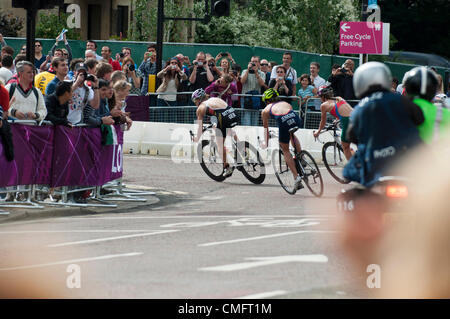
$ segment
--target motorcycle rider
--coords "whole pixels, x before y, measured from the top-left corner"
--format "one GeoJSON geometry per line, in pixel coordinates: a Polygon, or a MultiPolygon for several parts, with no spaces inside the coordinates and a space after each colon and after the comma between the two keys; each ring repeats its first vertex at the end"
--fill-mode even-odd
{"type": "Polygon", "coordinates": [[[430,144],[437,141],[444,134],[449,134],[450,130],[450,110],[444,107],[442,102],[434,103],[436,104],[431,103],[438,89],[438,79],[434,71],[423,66],[414,68],[405,74],[403,81],[403,86],[408,97],[412,99],[414,103],[420,107],[426,120],[418,127],[420,136],[426,144],[430,144]]]}
{"type": "Polygon", "coordinates": [[[369,187],[376,183],[380,177],[384,176],[393,163],[400,158],[412,148],[422,143],[417,126],[424,122],[424,117],[421,109],[406,97],[391,92],[392,76],[387,66],[379,62],[368,62],[358,68],[353,76],[353,83],[356,96],[361,99],[350,116],[350,121],[347,133],[347,141],[357,144],[358,150],[345,167],[342,175],[348,179],[369,187]]]}

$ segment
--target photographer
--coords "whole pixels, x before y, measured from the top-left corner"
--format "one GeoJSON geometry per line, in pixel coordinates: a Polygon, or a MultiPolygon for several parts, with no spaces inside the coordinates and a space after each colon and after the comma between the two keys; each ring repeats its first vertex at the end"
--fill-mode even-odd
{"type": "Polygon", "coordinates": [[[347,59],[343,65],[339,68],[333,70],[331,75],[328,79],[328,81],[332,86],[336,96],[340,96],[346,100],[352,100],[356,99],[354,92],[353,85],[353,77],[354,63],[352,59],[347,59]]]}
{"type": "Polygon", "coordinates": [[[189,80],[191,84],[189,90],[194,91],[200,88],[205,89],[210,83],[214,81],[214,76],[209,66],[206,62],[206,56],[204,52],[199,52],[196,57],[196,60],[193,61],[193,65],[190,69],[190,76],[189,80]]]}
{"type": "MultiPolygon", "coordinates": [[[[281,66],[277,66],[276,72],[277,76],[276,78],[271,80],[268,87],[272,88],[278,92],[280,96],[292,96],[293,93],[292,88],[292,84],[291,80],[287,79],[286,78],[286,69],[284,66],[280,65],[281,66]]],[[[291,98],[282,98],[281,100],[285,101],[289,103],[291,102],[291,98]]]]}
{"type": "MultiPolygon", "coordinates": [[[[266,88],[265,83],[265,74],[260,69],[260,58],[254,55],[248,65],[248,69],[244,70],[242,73],[241,81],[242,85],[242,92],[245,94],[260,95],[261,89],[266,88]]],[[[258,95],[258,97],[244,97],[241,101],[241,107],[246,109],[259,110],[261,107],[261,99],[258,95]]],[[[248,125],[256,125],[259,118],[251,115],[256,115],[251,112],[245,112],[242,120],[248,125]]]]}
{"type": "Polygon", "coordinates": [[[221,52],[216,56],[215,61],[220,61],[220,65],[217,69],[221,72],[222,75],[227,74],[229,74],[231,71],[231,65],[236,63],[229,52],[221,52]]]}
{"type": "Polygon", "coordinates": [[[160,71],[157,75],[158,78],[163,79],[162,83],[157,90],[157,93],[174,93],[173,95],[161,94],[157,96],[157,106],[178,106],[177,102],[177,98],[176,94],[179,88],[181,81],[188,79],[186,75],[181,68],[182,67],[181,63],[177,57],[174,57],[166,62],[164,69],[160,71]]]}
{"type": "Polygon", "coordinates": [[[132,86],[131,91],[130,89],[130,94],[139,95],[141,95],[140,89],[141,79],[136,73],[135,64],[133,60],[130,56],[128,56],[123,59],[122,68],[122,70],[125,74],[127,78],[127,82],[131,84],[132,86]]]}
{"type": "Polygon", "coordinates": [[[72,86],[72,98],[69,104],[69,113],[67,117],[70,123],[74,125],[81,123],[83,119],[83,111],[85,107],[89,104],[92,108],[97,109],[100,102],[98,86],[98,79],[93,75],[87,74],[87,70],[84,63],[78,63],[75,68],[74,82],[72,86]]]}

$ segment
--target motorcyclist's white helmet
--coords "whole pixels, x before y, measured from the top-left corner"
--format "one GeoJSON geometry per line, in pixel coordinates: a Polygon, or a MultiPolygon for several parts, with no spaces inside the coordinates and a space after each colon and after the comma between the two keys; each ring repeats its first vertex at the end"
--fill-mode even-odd
{"type": "Polygon", "coordinates": [[[392,85],[392,77],[391,73],[389,69],[385,64],[378,62],[367,62],[356,69],[353,78],[353,85],[356,98],[361,98],[372,92],[384,90],[390,90],[392,85]]]}

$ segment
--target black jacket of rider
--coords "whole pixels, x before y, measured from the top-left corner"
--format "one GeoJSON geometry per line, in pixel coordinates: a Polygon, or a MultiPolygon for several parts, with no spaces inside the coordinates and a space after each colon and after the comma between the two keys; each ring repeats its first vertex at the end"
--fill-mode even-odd
{"type": "Polygon", "coordinates": [[[393,164],[413,147],[422,144],[417,127],[425,120],[420,108],[405,97],[388,91],[374,92],[369,96],[362,99],[351,114],[347,137],[350,142],[357,144],[358,150],[346,166],[343,173],[344,177],[357,182],[365,186],[371,186],[389,170],[389,174],[396,174],[390,170],[393,164]]]}

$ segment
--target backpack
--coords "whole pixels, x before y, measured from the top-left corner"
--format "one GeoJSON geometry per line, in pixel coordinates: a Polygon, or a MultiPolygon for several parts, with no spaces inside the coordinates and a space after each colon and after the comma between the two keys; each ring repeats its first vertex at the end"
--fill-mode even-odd
{"type": "MultiPolygon", "coordinates": [[[[9,100],[10,98],[10,101],[13,96],[17,86],[17,83],[13,83],[15,82],[11,83],[9,90],[9,100]]],[[[36,110],[37,110],[39,99],[39,95],[36,88],[33,85],[32,89],[34,94],[36,98],[36,110]]]]}

